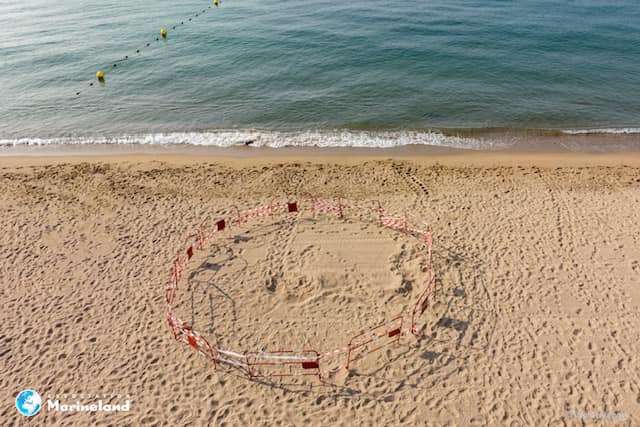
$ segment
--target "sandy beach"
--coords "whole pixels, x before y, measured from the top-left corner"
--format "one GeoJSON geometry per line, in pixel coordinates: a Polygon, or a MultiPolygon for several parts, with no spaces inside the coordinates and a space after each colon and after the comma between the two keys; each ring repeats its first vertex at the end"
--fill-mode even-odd
{"type": "MultiPolygon", "coordinates": [[[[216,150],[192,152],[0,156],[0,310],[1,425],[337,425],[520,426],[636,425],[640,424],[640,162],[638,153],[597,154],[547,153],[454,153],[371,150],[290,150],[254,151],[239,149],[223,156],[216,150]],[[310,197],[340,198],[356,205],[378,202],[388,211],[431,226],[433,237],[433,260],[438,293],[425,318],[425,336],[419,340],[404,332],[399,341],[358,364],[333,386],[310,380],[253,382],[227,369],[215,369],[209,361],[173,339],[165,321],[165,287],[173,258],[194,228],[236,208],[247,209],[272,201],[310,197]],[[59,402],[131,401],[130,411],[115,413],[57,413],[46,408],[32,420],[20,416],[14,406],[15,395],[27,387],[59,402]]],[[[211,339],[239,350],[312,347],[338,348],[353,334],[408,307],[420,292],[421,268],[415,244],[383,230],[334,218],[259,222],[204,249],[198,263],[217,267],[190,273],[191,284],[180,293],[177,309],[211,339]]]]}

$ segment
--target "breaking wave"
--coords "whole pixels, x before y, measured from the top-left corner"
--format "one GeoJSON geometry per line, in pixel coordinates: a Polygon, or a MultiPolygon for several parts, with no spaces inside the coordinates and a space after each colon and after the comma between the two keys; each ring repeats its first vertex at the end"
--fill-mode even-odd
{"type": "Polygon", "coordinates": [[[365,131],[343,130],[271,131],[257,130],[222,130],[203,132],[181,132],[125,135],[104,137],[85,137],[32,138],[0,139],[0,146],[40,146],[63,145],[100,144],[179,145],[207,146],[218,147],[230,147],[242,145],[276,148],[289,147],[347,147],[388,148],[409,145],[423,145],[452,148],[481,150],[496,148],[504,144],[493,140],[470,137],[451,136],[435,131],[365,131]]]}
{"type": "Polygon", "coordinates": [[[636,134],[640,133],[640,128],[604,128],[600,129],[577,129],[565,130],[561,132],[565,134],[576,135],[602,134],[636,134]]]}

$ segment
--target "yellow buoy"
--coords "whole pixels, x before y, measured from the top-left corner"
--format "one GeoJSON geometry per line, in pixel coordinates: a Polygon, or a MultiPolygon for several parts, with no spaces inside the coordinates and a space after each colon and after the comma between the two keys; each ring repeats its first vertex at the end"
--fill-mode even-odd
{"type": "Polygon", "coordinates": [[[99,80],[97,81],[103,82],[105,78],[105,74],[104,71],[100,70],[96,72],[96,78],[99,80]]]}
{"type": "Polygon", "coordinates": [[[220,2],[220,0],[213,0],[213,4],[217,7],[219,6],[220,2]]]}
{"type": "Polygon", "coordinates": [[[160,34],[162,38],[167,38],[168,32],[165,28],[161,28],[160,30],[160,34]]]}

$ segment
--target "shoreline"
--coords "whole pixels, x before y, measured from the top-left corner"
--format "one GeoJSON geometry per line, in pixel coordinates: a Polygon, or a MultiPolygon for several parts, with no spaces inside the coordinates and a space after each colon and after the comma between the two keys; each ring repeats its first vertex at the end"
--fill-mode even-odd
{"type": "Polygon", "coordinates": [[[177,145],[167,146],[118,145],[114,146],[92,145],[51,147],[37,147],[27,150],[10,150],[13,152],[0,152],[0,167],[4,168],[11,167],[49,165],[47,164],[84,163],[161,162],[175,165],[219,162],[233,165],[244,166],[252,164],[267,164],[296,162],[350,164],[381,160],[408,160],[422,165],[465,166],[485,167],[498,166],[539,166],[543,167],[566,166],[640,166],[640,150],[599,153],[589,152],[575,152],[564,150],[502,150],[498,151],[474,150],[427,146],[405,146],[384,148],[337,147],[333,148],[301,147],[270,148],[266,147],[210,147],[177,145]]]}
{"type": "Polygon", "coordinates": [[[391,150],[396,150],[401,154],[407,151],[415,153],[429,152],[444,153],[459,151],[514,152],[557,152],[602,153],[640,152],[640,133],[590,133],[584,130],[575,132],[539,129],[510,129],[506,128],[462,129],[337,129],[322,129],[273,130],[265,129],[219,129],[195,131],[179,131],[160,133],[55,137],[39,138],[0,139],[0,157],[9,155],[36,154],[54,155],[70,153],[74,154],[97,153],[109,154],[116,153],[210,153],[206,150],[218,150],[224,156],[231,149],[231,156],[244,155],[239,149],[262,150],[267,151],[271,149],[286,152],[293,150],[354,150],[359,153],[369,154],[369,151],[387,153],[391,150]]]}

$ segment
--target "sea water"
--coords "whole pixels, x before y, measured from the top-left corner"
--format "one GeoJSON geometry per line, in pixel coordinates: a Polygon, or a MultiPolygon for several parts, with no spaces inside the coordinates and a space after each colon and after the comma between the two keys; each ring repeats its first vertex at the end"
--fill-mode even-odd
{"type": "Polygon", "coordinates": [[[230,145],[241,143],[272,146],[296,145],[385,147],[408,144],[443,145],[467,148],[485,148],[484,130],[503,130],[508,133],[536,130],[579,135],[586,133],[640,134],[640,0],[349,0],[224,0],[218,9],[206,1],[138,0],[130,3],[118,0],[85,1],[1,0],[0,13],[0,145],[99,143],[230,145]],[[104,84],[94,78],[97,70],[107,70],[104,84]],[[170,30],[166,40],[159,36],[160,27],[170,30]]]}

